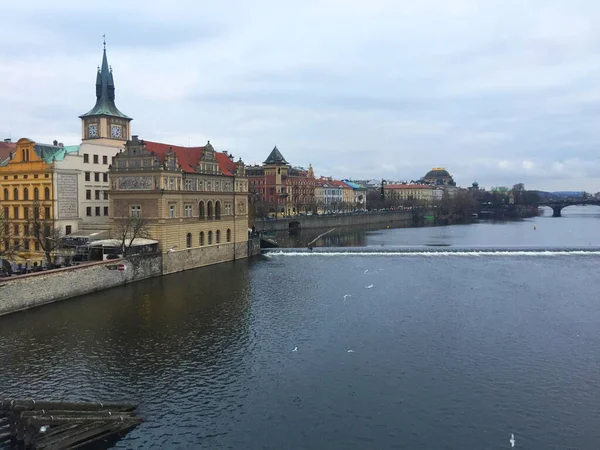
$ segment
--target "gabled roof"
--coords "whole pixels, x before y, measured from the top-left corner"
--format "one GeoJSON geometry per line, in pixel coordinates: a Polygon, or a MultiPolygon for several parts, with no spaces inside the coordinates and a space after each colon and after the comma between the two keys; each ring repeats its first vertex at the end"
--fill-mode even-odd
{"type": "Polygon", "coordinates": [[[264,164],[288,164],[288,163],[282,155],[276,146],[275,146],[271,152],[268,157],[264,162],[264,164]]]}
{"type": "Polygon", "coordinates": [[[8,160],[11,154],[14,154],[16,150],[16,143],[12,142],[8,142],[0,141],[0,164],[1,166],[3,162],[8,160]]]}
{"type": "MultiPolygon", "coordinates": [[[[171,150],[177,157],[178,163],[183,171],[187,173],[197,173],[196,169],[205,150],[210,143],[205,146],[195,147],[185,147],[155,142],[149,141],[144,141],[147,151],[155,153],[161,163],[164,162],[165,157],[171,150]]],[[[214,156],[223,175],[232,176],[236,173],[236,163],[229,158],[225,153],[215,151],[214,156]]]]}
{"type": "Polygon", "coordinates": [[[93,109],[78,117],[82,118],[92,116],[104,115],[123,118],[123,119],[132,120],[132,119],[119,111],[115,104],[115,89],[112,71],[109,67],[106,54],[106,49],[104,47],[102,65],[97,74],[96,85],[96,94],[97,100],[93,109]]]}

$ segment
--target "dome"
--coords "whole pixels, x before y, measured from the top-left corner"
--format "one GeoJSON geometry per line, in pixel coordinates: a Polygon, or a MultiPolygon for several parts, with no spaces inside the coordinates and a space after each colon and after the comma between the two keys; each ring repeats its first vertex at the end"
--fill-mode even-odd
{"type": "Polygon", "coordinates": [[[424,178],[437,178],[450,177],[450,175],[448,171],[443,168],[434,168],[426,174],[424,178]]]}

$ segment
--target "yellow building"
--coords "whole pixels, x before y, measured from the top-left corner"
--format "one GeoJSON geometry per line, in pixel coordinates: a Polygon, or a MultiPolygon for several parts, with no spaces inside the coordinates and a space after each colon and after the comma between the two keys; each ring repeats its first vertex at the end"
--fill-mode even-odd
{"type": "Polygon", "coordinates": [[[336,184],[341,188],[342,192],[342,199],[343,209],[346,211],[350,211],[354,210],[355,201],[354,194],[354,189],[347,184],[341,181],[336,180],[336,184]]]}
{"type": "Polygon", "coordinates": [[[418,184],[389,184],[391,185],[386,185],[384,189],[386,198],[402,203],[407,202],[415,202],[423,204],[429,204],[441,198],[443,192],[441,188],[436,188],[435,186],[418,184]]]}
{"type": "Polygon", "coordinates": [[[0,166],[0,190],[4,230],[1,235],[4,242],[1,243],[4,253],[12,249],[10,258],[5,258],[17,266],[31,266],[35,261],[39,264],[43,261],[44,255],[40,248],[40,242],[35,238],[32,223],[34,208],[38,208],[39,217],[51,220],[54,216],[54,189],[53,164],[47,162],[47,158],[57,151],[56,147],[36,143],[26,138],[22,138],[16,144],[16,149],[14,154],[0,166]]]}

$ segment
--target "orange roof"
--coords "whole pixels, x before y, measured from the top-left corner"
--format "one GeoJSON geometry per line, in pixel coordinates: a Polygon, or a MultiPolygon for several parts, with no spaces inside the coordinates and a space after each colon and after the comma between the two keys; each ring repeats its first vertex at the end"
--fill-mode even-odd
{"type": "MultiPolygon", "coordinates": [[[[183,171],[187,173],[196,173],[196,169],[199,165],[200,159],[204,153],[206,146],[196,147],[185,147],[149,141],[143,141],[146,145],[146,151],[153,152],[158,156],[160,162],[163,162],[166,154],[171,150],[176,154],[178,163],[183,171]]],[[[236,169],[236,163],[229,158],[225,153],[214,151],[215,157],[223,175],[234,176],[236,169]]]]}
{"type": "Polygon", "coordinates": [[[385,186],[385,189],[434,189],[434,186],[429,185],[413,184],[393,184],[385,186]]]}

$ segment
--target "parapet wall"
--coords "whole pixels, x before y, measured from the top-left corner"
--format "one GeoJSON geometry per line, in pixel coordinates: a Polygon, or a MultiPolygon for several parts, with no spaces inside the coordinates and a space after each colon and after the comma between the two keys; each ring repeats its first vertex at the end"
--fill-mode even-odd
{"type": "Polygon", "coordinates": [[[114,260],[87,264],[45,272],[41,272],[22,276],[0,279],[0,316],[6,314],[66,299],[160,275],[162,274],[162,258],[159,254],[150,256],[136,257],[122,260],[114,260]],[[119,264],[124,264],[124,270],[118,271],[119,264]]]}

